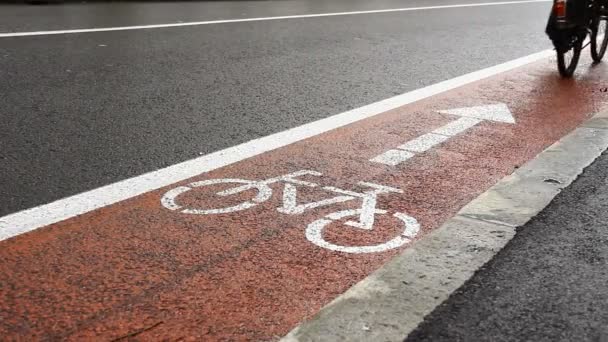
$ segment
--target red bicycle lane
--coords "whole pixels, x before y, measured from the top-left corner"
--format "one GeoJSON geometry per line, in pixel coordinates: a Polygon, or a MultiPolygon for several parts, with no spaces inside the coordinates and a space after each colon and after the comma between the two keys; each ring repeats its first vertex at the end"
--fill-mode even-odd
{"type": "Polygon", "coordinates": [[[277,211],[284,203],[285,181],[270,183],[271,197],[242,211],[201,215],[180,213],[185,208],[203,209],[235,206],[256,196],[255,188],[225,197],[214,195],[230,186],[222,185],[194,188],[176,198],[179,210],[168,210],[160,201],[171,190],[191,183],[213,179],[263,180],[307,169],[321,174],[296,177],[319,186],[295,185],[298,205],[339,196],[325,186],[363,193],[371,188],[360,181],[387,186],[403,191],[378,194],[376,208],[386,210],[387,214],[377,214],[371,231],[343,224],[357,215],[327,222],[322,239],[339,246],[365,246],[381,244],[404,234],[404,221],[393,215],[398,212],[416,220],[421,228],[414,239],[421,239],[474,198],[580,124],[607,102],[601,78],[607,71],[602,65],[577,80],[559,80],[550,61],[542,61],[392,110],[385,113],[131,199],[1,242],[0,257],[0,333],[8,338],[113,339],[126,336],[143,339],[242,340],[264,340],[281,336],[409,245],[377,253],[346,253],[325,248],[306,239],[311,224],[333,213],[361,208],[364,199],[359,198],[290,214],[277,211]],[[484,121],[394,166],[369,161],[373,158],[459,119],[440,110],[505,103],[517,123],[484,121]]]}

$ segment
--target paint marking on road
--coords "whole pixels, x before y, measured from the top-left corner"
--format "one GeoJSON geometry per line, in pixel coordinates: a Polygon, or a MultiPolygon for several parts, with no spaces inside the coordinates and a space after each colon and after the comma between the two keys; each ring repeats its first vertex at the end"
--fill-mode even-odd
{"type": "Polygon", "coordinates": [[[516,123],[508,107],[503,103],[498,104],[478,106],[445,110],[439,111],[439,113],[455,115],[464,117],[475,118],[477,119],[491,121],[507,123],[516,123]]]}
{"type": "MultiPolygon", "coordinates": [[[[398,255],[411,255],[392,269],[398,271],[376,279],[366,291],[353,290],[340,300],[338,305],[353,304],[359,312],[339,312],[336,306],[324,311],[338,314],[320,330],[326,340],[401,340],[406,334],[397,328],[416,323],[479,265],[474,259],[497,251],[494,241],[504,242],[507,231],[514,232],[515,227],[536,214],[532,209],[545,188],[556,194],[570,179],[563,171],[576,169],[608,143],[606,117],[599,117],[588,126],[605,128],[579,130],[580,149],[568,151],[567,145],[557,145],[547,156],[546,168],[531,169],[524,166],[543,150],[580,126],[589,115],[608,104],[608,98],[598,95],[608,70],[601,66],[577,80],[575,86],[556,75],[553,60],[543,60],[415,102],[275,150],[208,172],[203,172],[185,180],[0,243],[2,295],[16,301],[0,301],[6,324],[0,324],[0,336],[23,338],[23,327],[26,307],[28,320],[40,322],[26,332],[32,336],[60,336],[72,340],[116,340],[161,319],[164,323],[153,331],[141,333],[140,339],[245,340],[275,340],[398,255]],[[513,112],[518,124],[483,122],[398,170],[367,161],[372,157],[463,117],[438,112],[446,109],[504,102],[513,112]],[[465,222],[475,221],[482,226],[451,226],[445,234],[431,235],[458,212],[465,222]],[[523,191],[507,181],[476,202],[470,202],[502,178],[515,172],[510,179],[525,187],[523,191]],[[390,330],[397,338],[375,335],[390,330]],[[342,333],[351,326],[353,335],[342,333]],[[370,327],[362,336],[361,326],[370,327]]],[[[466,111],[475,120],[491,111],[466,111]]],[[[461,123],[450,126],[454,132],[468,125],[461,123]]]]}
{"type": "Polygon", "coordinates": [[[163,24],[159,24],[128,26],[99,28],[60,30],[21,32],[10,32],[0,33],[0,38],[31,36],[52,35],[82,33],[119,31],[178,27],[233,23],[251,22],[308,18],[340,16],[370,14],[427,10],[459,8],[491,6],[508,5],[550,2],[553,0],[523,0],[521,1],[510,1],[460,4],[402,8],[344,12],[324,13],[297,15],[266,17],[202,21],[194,22],[183,22],[163,24]]]}
{"type": "Polygon", "coordinates": [[[408,160],[417,154],[425,152],[432,148],[473,127],[485,120],[513,124],[515,121],[508,107],[502,103],[498,104],[479,106],[438,111],[440,113],[461,116],[458,120],[453,121],[431,132],[418,137],[403,144],[394,149],[389,150],[371,159],[370,161],[391,166],[396,166],[408,160]]]}
{"type": "Polygon", "coordinates": [[[282,205],[275,209],[281,213],[291,215],[303,214],[310,210],[345,202],[361,200],[361,205],[360,209],[343,210],[327,214],[324,218],[318,219],[308,225],[306,232],[307,239],[312,243],[320,247],[339,252],[356,254],[367,253],[376,253],[398,248],[412,240],[417,234],[421,226],[415,218],[401,212],[396,212],[391,215],[403,222],[403,232],[398,236],[380,244],[361,246],[342,246],[325,240],[323,233],[327,225],[344,217],[358,217],[358,221],[351,220],[344,223],[349,226],[370,231],[374,228],[375,215],[390,215],[386,210],[377,208],[377,196],[393,193],[403,193],[402,189],[368,182],[358,182],[358,186],[372,189],[362,192],[350,191],[331,186],[319,187],[319,184],[295,179],[296,176],[306,175],[323,176],[320,172],[308,170],[301,170],[296,172],[263,180],[223,179],[213,179],[191,183],[187,186],[179,186],[166,192],[160,202],[165,208],[182,214],[199,215],[210,215],[231,213],[248,210],[270,199],[272,195],[272,189],[267,185],[279,182],[284,182],[282,205]],[[215,194],[218,195],[235,194],[248,190],[257,189],[258,193],[252,200],[248,200],[238,205],[218,209],[184,208],[179,204],[178,197],[193,189],[209,185],[225,184],[227,183],[244,184],[215,194]],[[296,185],[316,188],[321,191],[334,193],[331,197],[307,203],[297,203],[297,195],[298,189],[296,185]]]}
{"type": "Polygon", "coordinates": [[[461,118],[455,121],[449,123],[433,131],[433,133],[446,136],[453,136],[463,132],[481,122],[483,120],[478,119],[465,117],[461,117],[461,118]]]}
{"type": "Polygon", "coordinates": [[[495,256],[516,235],[516,227],[522,226],[545,208],[563,189],[569,185],[608,148],[608,112],[601,112],[552,145],[514,172],[477,197],[441,226],[328,304],[314,316],[303,322],[283,338],[280,342],[297,342],[322,340],[367,341],[403,341],[427,316],[470,278],[481,267],[495,256]],[[545,181],[548,174],[560,179],[561,183],[549,183],[545,181]],[[367,332],[362,334],[362,327],[367,327],[367,332]]]}
{"type": "Polygon", "coordinates": [[[450,138],[449,136],[442,135],[431,133],[427,133],[398,147],[400,149],[408,151],[414,153],[421,153],[426,151],[442,143],[450,138]]]}
{"type": "Polygon", "coordinates": [[[415,156],[415,154],[404,150],[392,149],[394,150],[389,150],[377,156],[370,160],[370,161],[387,165],[394,166],[398,165],[415,156]]]}
{"type": "Polygon", "coordinates": [[[385,112],[462,86],[548,57],[553,54],[553,50],[546,50],[448,80],[326,118],[238,145],[184,162],[72,196],[43,205],[11,214],[0,218],[0,241],[98,209],[193,177],[291,144],[377,115],[385,112]]]}

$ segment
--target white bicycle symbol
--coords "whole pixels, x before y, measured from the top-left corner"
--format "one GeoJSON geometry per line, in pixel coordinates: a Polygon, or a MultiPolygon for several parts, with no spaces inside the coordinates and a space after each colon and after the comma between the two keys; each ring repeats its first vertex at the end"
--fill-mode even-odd
{"type": "Polygon", "coordinates": [[[418,234],[420,226],[416,219],[406,214],[397,212],[391,215],[401,221],[404,228],[400,235],[382,244],[365,246],[341,246],[325,240],[323,236],[324,229],[332,222],[349,217],[358,217],[358,221],[350,220],[345,222],[346,225],[363,230],[372,230],[375,220],[375,215],[384,215],[389,213],[385,210],[376,208],[377,196],[382,194],[403,192],[399,189],[367,182],[358,182],[359,186],[370,189],[361,193],[328,186],[320,187],[326,191],[336,193],[334,197],[314,202],[297,204],[297,186],[303,186],[313,188],[320,186],[318,184],[302,180],[296,177],[309,176],[323,176],[318,171],[302,170],[290,174],[259,181],[240,179],[213,179],[195,182],[172,189],[165,193],[161,200],[162,205],[168,209],[186,214],[202,215],[225,214],[246,210],[266,201],[272,197],[272,188],[268,185],[280,182],[284,183],[282,206],[277,208],[278,212],[291,215],[300,214],[312,209],[353,200],[361,199],[361,207],[357,209],[345,210],[334,212],[309,224],[306,229],[306,238],[315,245],[334,251],[349,253],[372,253],[385,251],[399,247],[409,242],[418,234]],[[212,209],[185,207],[178,203],[178,197],[189,191],[206,186],[221,184],[237,184],[237,186],[216,193],[216,195],[224,197],[254,189],[258,192],[252,199],[233,206],[212,209]]]}

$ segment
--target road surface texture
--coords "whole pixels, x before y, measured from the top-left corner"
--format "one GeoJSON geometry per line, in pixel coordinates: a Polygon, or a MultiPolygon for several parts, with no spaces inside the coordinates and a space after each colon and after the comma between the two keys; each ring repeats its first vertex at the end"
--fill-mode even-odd
{"type": "MultiPolygon", "coordinates": [[[[550,5],[546,3],[528,4],[328,17],[84,34],[1,38],[0,45],[1,104],[0,120],[3,124],[0,157],[0,215],[5,215],[121,180],[364,105],[548,48],[550,44],[543,32],[544,20],[550,5]]],[[[0,5],[0,24],[3,32],[100,27],[232,18],[229,8],[248,17],[325,12],[330,10],[351,11],[373,8],[416,7],[422,3],[406,1],[340,1],[330,6],[324,1],[234,1],[216,2],[159,3],[104,3],[33,6],[0,5]]],[[[425,6],[445,3],[434,0],[423,2],[425,6]]]]}
{"type": "Polygon", "coordinates": [[[568,188],[555,198],[554,202],[529,223],[520,228],[514,239],[471,279],[430,315],[426,321],[405,341],[608,341],[608,295],[606,291],[608,246],[608,154],[604,154],[591,166],[568,188]]]}
{"type": "MultiPolygon", "coordinates": [[[[558,78],[553,52],[543,30],[551,2],[541,0],[496,2],[443,0],[313,1],[294,0],[67,4],[50,6],[0,5],[0,176],[0,335],[9,339],[96,340],[278,340],[393,259],[425,241],[467,205],[608,106],[607,64],[592,65],[586,49],[574,79],[558,78]]],[[[491,229],[479,234],[505,234],[491,229]]]]}

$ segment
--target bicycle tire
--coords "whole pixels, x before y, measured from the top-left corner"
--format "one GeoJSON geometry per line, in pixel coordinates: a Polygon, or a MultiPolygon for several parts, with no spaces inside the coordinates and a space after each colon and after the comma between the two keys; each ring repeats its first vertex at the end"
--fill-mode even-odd
{"type": "Polygon", "coordinates": [[[599,63],[605,55],[608,45],[608,17],[598,15],[593,21],[591,29],[592,30],[591,37],[591,55],[594,62],[599,63]],[[603,35],[601,38],[601,42],[598,42],[598,34],[603,24],[603,35]]]}
{"type": "Polygon", "coordinates": [[[565,55],[571,50],[568,50],[564,51],[559,49],[557,51],[557,59],[558,69],[561,76],[565,78],[571,78],[575,71],[579,61],[582,48],[583,39],[579,39],[577,38],[572,47],[573,55],[569,63],[567,63],[565,55]]]}

